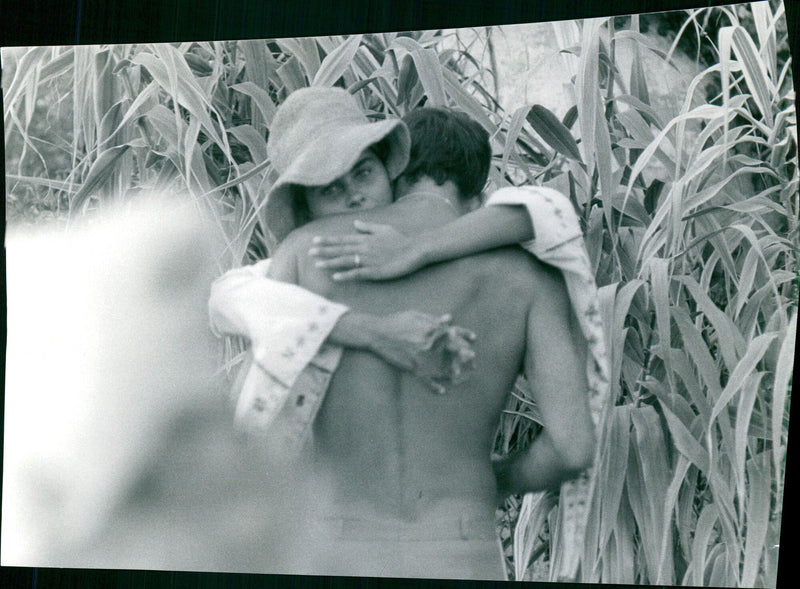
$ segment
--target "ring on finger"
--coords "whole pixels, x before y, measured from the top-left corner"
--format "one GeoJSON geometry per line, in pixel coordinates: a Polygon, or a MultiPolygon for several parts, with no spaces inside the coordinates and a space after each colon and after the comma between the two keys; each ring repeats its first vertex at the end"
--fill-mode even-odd
{"type": "Polygon", "coordinates": [[[359,254],[356,253],[354,256],[354,264],[356,267],[360,267],[361,263],[360,257],[359,254]]]}

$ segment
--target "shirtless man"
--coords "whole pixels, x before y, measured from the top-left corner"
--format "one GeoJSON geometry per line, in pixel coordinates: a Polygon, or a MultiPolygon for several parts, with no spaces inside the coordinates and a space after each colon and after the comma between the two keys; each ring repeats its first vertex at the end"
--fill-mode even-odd
{"type": "Polygon", "coordinates": [[[315,421],[315,487],[322,489],[308,533],[313,573],[346,575],[505,579],[494,526],[494,515],[499,495],[553,488],[590,466],[595,442],[586,394],[585,357],[561,274],[515,248],[504,248],[423,269],[404,279],[381,283],[333,282],[307,255],[314,237],[350,233],[355,219],[391,225],[409,235],[443,225],[474,207],[476,194],[462,195],[452,178],[428,172],[398,181],[398,202],[384,208],[331,216],[305,225],[286,238],[272,259],[271,276],[296,284],[359,311],[381,315],[411,308],[433,314],[450,313],[457,324],[476,332],[474,373],[468,381],[448,387],[446,395],[435,396],[419,378],[394,368],[369,352],[346,350],[315,421]],[[490,454],[495,433],[509,390],[522,369],[532,383],[546,428],[526,450],[492,464],[490,454]]]}

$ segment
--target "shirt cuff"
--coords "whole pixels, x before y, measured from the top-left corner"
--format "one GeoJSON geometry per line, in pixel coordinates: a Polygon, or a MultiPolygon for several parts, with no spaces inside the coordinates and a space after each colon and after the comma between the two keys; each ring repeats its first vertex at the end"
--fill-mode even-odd
{"type": "Polygon", "coordinates": [[[272,333],[268,342],[255,337],[252,343],[255,363],[286,387],[292,387],[303,370],[321,350],[326,339],[339,319],[349,309],[347,306],[324,300],[314,305],[302,319],[292,317],[285,320],[279,330],[280,334],[272,333]]]}

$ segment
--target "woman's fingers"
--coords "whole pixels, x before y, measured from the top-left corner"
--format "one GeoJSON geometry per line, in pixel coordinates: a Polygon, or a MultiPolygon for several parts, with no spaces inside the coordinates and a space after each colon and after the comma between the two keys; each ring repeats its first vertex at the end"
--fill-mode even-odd
{"type": "Polygon", "coordinates": [[[385,232],[394,229],[391,225],[368,222],[363,221],[359,220],[354,220],[354,226],[359,232],[368,234],[385,232]]]}
{"type": "Polygon", "coordinates": [[[372,272],[370,269],[364,268],[355,268],[345,271],[332,273],[331,279],[337,282],[357,280],[369,280],[373,279],[372,272]]]}
{"type": "Polygon", "coordinates": [[[437,394],[442,395],[446,393],[446,387],[442,384],[432,379],[424,379],[430,388],[437,394]]]}
{"type": "Polygon", "coordinates": [[[468,329],[455,326],[453,328],[453,334],[458,337],[466,340],[469,342],[474,342],[477,338],[476,334],[472,331],[468,329]]]}
{"type": "Polygon", "coordinates": [[[356,244],[347,244],[343,245],[323,246],[312,246],[309,250],[309,255],[320,258],[325,258],[327,259],[341,256],[350,255],[351,257],[356,254],[362,254],[362,249],[360,245],[356,244]]]}
{"type": "Polygon", "coordinates": [[[356,220],[353,227],[360,233],[353,233],[342,235],[336,235],[314,236],[312,240],[313,246],[318,247],[334,246],[353,245],[363,245],[370,235],[395,231],[391,225],[367,222],[356,220]]]}
{"type": "Polygon", "coordinates": [[[355,245],[362,244],[365,239],[365,235],[355,234],[348,234],[344,235],[333,236],[335,235],[317,236],[313,237],[312,242],[313,246],[328,246],[351,245],[355,245]]]}
{"type": "MultiPolygon", "coordinates": [[[[318,268],[338,270],[348,270],[354,268],[356,265],[354,261],[354,255],[351,254],[326,260],[320,260],[315,263],[315,267],[318,268]]],[[[336,279],[334,275],[334,280],[336,279]]]]}

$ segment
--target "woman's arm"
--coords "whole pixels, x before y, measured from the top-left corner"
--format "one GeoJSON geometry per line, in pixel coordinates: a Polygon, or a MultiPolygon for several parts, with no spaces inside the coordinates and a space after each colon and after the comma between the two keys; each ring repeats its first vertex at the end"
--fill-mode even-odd
{"type": "Polygon", "coordinates": [[[524,207],[513,205],[502,206],[482,207],[460,217],[439,229],[426,231],[420,237],[420,241],[424,243],[422,258],[426,265],[442,261],[454,259],[500,247],[528,241],[534,238],[534,231],[530,216],[524,207]]]}
{"type": "Polygon", "coordinates": [[[273,263],[268,260],[229,271],[213,283],[209,303],[209,313],[212,330],[218,335],[241,335],[250,341],[254,358],[261,368],[290,387],[324,343],[371,351],[394,366],[413,373],[425,380],[437,391],[442,390],[441,382],[458,380],[471,364],[473,355],[471,345],[474,333],[452,325],[449,315],[439,317],[414,311],[407,311],[386,316],[377,316],[351,311],[345,306],[328,300],[296,285],[283,281],[292,279],[294,263],[277,256],[273,263]]]}
{"type": "Polygon", "coordinates": [[[309,253],[320,258],[319,266],[328,269],[339,270],[333,274],[333,280],[381,280],[401,277],[432,263],[459,258],[503,246],[530,241],[535,234],[529,213],[524,206],[509,205],[485,207],[466,214],[441,227],[410,236],[403,235],[390,226],[356,221],[354,226],[360,233],[347,236],[318,238],[309,253]]]}
{"type": "Polygon", "coordinates": [[[568,198],[553,189],[545,187],[506,187],[491,194],[484,207],[466,214],[441,227],[411,236],[404,235],[388,225],[355,222],[356,233],[344,236],[315,238],[310,254],[318,258],[319,267],[334,270],[333,280],[386,280],[406,275],[429,264],[465,256],[507,245],[521,244],[534,256],[544,259],[553,248],[582,237],[579,222],[568,198]]]}
{"type": "Polygon", "coordinates": [[[381,316],[350,311],[344,314],[330,333],[329,341],[345,347],[370,351],[395,367],[414,374],[423,380],[436,392],[445,393],[444,383],[459,383],[471,368],[474,357],[472,346],[476,336],[472,331],[451,324],[451,315],[444,315],[439,317],[412,310],[381,316]]]}
{"type": "Polygon", "coordinates": [[[288,386],[292,385],[326,340],[341,316],[348,312],[348,307],[327,300],[296,285],[267,278],[271,261],[263,261],[252,265],[228,271],[212,283],[208,305],[211,330],[218,335],[241,336],[249,340],[255,362],[272,377],[288,386]]]}

